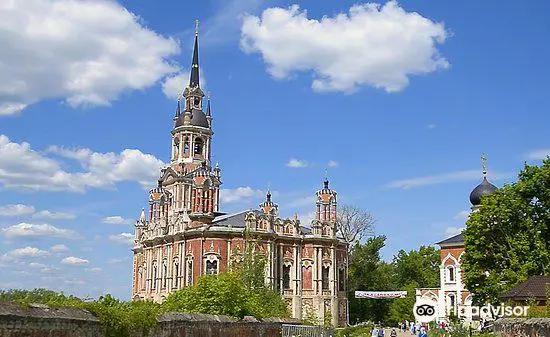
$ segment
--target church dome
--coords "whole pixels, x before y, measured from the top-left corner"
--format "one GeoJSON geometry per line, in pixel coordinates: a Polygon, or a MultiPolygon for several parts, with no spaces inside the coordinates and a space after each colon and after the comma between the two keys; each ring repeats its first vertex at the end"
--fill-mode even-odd
{"type": "Polygon", "coordinates": [[[484,177],[482,182],[477,186],[474,188],[470,195],[470,201],[473,206],[479,206],[481,203],[481,198],[486,195],[490,194],[497,190],[497,187],[492,184],[488,181],[486,177],[484,177]]]}
{"type": "MultiPolygon", "coordinates": [[[[196,126],[207,128],[210,128],[207,118],[205,114],[202,110],[194,109],[191,112],[191,119],[190,124],[196,126]]],[[[183,114],[179,116],[175,126],[176,128],[184,125],[184,115],[186,114],[183,114]]]]}

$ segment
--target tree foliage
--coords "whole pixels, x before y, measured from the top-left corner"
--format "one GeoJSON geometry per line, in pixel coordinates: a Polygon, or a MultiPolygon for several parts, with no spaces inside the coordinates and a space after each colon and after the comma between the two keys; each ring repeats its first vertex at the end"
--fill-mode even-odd
{"type": "Polygon", "coordinates": [[[196,284],[177,291],[169,296],[163,305],[170,311],[179,311],[193,313],[202,313],[224,315],[240,318],[247,316],[253,316],[257,318],[280,317],[289,317],[289,312],[280,294],[271,289],[265,282],[266,257],[259,249],[261,243],[256,239],[247,236],[244,252],[233,251],[230,271],[217,275],[207,275],[199,278],[196,284]]]}
{"type": "Polygon", "coordinates": [[[474,293],[474,301],[479,304],[488,302],[498,303],[498,296],[533,275],[548,275],[550,271],[550,160],[546,159],[541,166],[527,166],[520,172],[518,182],[503,187],[492,194],[483,197],[479,210],[471,214],[464,232],[466,251],[462,263],[465,273],[465,282],[468,289],[474,293]]]}
{"type": "Polygon", "coordinates": [[[407,319],[412,319],[412,310],[415,299],[415,288],[422,287],[436,287],[439,282],[439,251],[432,247],[421,247],[417,250],[406,251],[402,250],[395,255],[390,263],[383,261],[380,254],[381,249],[385,246],[386,237],[382,236],[370,238],[363,244],[357,243],[353,249],[351,262],[349,268],[349,281],[350,323],[365,321],[393,323],[407,319]],[[353,293],[357,290],[378,290],[382,291],[397,290],[406,290],[408,294],[406,298],[400,299],[356,299],[353,293]]]}

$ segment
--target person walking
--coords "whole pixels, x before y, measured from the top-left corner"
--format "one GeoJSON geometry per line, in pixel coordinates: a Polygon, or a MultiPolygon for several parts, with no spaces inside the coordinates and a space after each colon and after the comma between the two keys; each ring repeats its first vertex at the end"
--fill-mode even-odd
{"type": "Polygon", "coordinates": [[[397,332],[394,327],[391,331],[390,336],[393,337],[397,337],[397,332]]]}
{"type": "Polygon", "coordinates": [[[372,329],[371,337],[378,337],[378,331],[376,327],[377,326],[373,326],[373,331],[372,329]]]}
{"type": "Polygon", "coordinates": [[[419,330],[420,331],[418,337],[428,337],[426,330],[427,329],[423,326],[421,326],[419,330]]]}
{"type": "Polygon", "coordinates": [[[385,336],[385,332],[382,326],[381,326],[378,331],[378,337],[383,337],[385,336]]]}

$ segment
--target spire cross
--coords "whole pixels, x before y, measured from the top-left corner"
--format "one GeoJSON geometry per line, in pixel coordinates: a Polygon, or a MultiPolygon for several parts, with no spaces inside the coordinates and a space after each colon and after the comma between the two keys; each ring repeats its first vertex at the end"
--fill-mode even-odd
{"type": "Polygon", "coordinates": [[[195,34],[198,35],[199,24],[199,20],[197,18],[195,21],[195,34]]]}
{"type": "Polygon", "coordinates": [[[177,100],[180,101],[182,100],[183,96],[183,92],[184,92],[183,90],[179,90],[177,96],[177,100]]]}
{"type": "Polygon", "coordinates": [[[486,177],[487,173],[486,161],[487,159],[485,153],[482,153],[481,157],[482,165],[482,172],[484,177],[486,177]]]}

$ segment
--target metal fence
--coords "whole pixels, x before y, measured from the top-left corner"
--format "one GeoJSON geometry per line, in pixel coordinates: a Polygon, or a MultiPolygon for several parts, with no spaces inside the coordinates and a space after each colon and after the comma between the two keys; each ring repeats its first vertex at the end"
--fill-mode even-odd
{"type": "Polygon", "coordinates": [[[282,324],[282,337],[335,337],[334,329],[330,328],[326,328],[319,326],[290,325],[282,324]]]}

